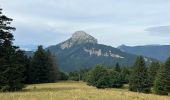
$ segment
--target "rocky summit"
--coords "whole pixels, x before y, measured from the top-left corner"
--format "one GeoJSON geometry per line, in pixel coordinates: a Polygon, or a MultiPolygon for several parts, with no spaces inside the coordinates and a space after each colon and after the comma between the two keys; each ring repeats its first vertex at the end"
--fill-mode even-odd
{"type": "Polygon", "coordinates": [[[69,48],[73,46],[74,45],[80,44],[84,44],[88,43],[97,44],[98,43],[97,40],[98,39],[96,39],[92,36],[83,31],[78,31],[74,33],[73,33],[72,37],[65,41],[59,44],[62,49],[69,48]]]}
{"type": "Polygon", "coordinates": [[[97,39],[96,39],[90,35],[83,31],[78,31],[74,33],[71,38],[73,42],[77,43],[81,43],[79,44],[84,43],[92,43],[96,44],[97,43],[97,39]]]}

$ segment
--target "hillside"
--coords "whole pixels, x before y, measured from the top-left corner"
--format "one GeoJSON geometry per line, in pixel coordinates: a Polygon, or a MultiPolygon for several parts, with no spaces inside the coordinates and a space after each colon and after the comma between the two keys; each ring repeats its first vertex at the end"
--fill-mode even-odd
{"type": "Polygon", "coordinates": [[[157,59],[161,61],[165,61],[169,56],[170,58],[170,45],[152,45],[138,46],[130,46],[122,45],[118,47],[119,49],[125,52],[137,55],[141,55],[157,59]]]}
{"type": "MultiPolygon", "coordinates": [[[[49,49],[57,58],[60,69],[67,72],[83,69],[92,67],[96,65],[97,64],[103,64],[108,66],[112,66],[116,64],[116,63],[120,63],[121,65],[130,66],[133,64],[136,59],[137,56],[136,55],[123,52],[120,50],[116,48],[110,46],[99,44],[98,43],[97,39],[96,39],[90,35],[82,31],[76,31],[72,36],[72,37],[65,41],[59,44],[48,47],[46,50],[49,49]]],[[[145,57],[145,61],[148,63],[152,62],[153,59],[152,59],[145,57]]]]}
{"type": "Polygon", "coordinates": [[[128,91],[127,86],[121,89],[97,89],[94,87],[87,86],[86,83],[82,82],[63,81],[63,82],[54,83],[42,84],[36,84],[30,85],[22,91],[20,92],[15,92],[7,93],[9,92],[4,93],[0,93],[1,100],[169,100],[169,97],[167,96],[162,96],[151,94],[147,94],[132,92],[128,91]]]}

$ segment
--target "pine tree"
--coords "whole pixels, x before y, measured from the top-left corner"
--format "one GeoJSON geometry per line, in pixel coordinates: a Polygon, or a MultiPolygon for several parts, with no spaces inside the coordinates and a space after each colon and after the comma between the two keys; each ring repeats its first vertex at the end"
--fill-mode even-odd
{"type": "Polygon", "coordinates": [[[17,47],[12,45],[14,44],[13,43],[14,37],[12,33],[15,29],[15,28],[10,26],[12,19],[7,17],[4,15],[2,15],[2,9],[0,9],[0,90],[3,91],[13,91],[20,90],[22,89],[24,85],[22,84],[23,78],[24,69],[25,69],[23,64],[23,60],[22,60],[24,56],[23,52],[17,47]]]}
{"type": "Polygon", "coordinates": [[[59,76],[59,72],[57,64],[55,59],[54,58],[54,57],[48,49],[47,53],[43,48],[42,46],[38,46],[38,48],[37,50],[34,54],[33,58],[31,59],[31,63],[28,69],[28,72],[26,73],[30,74],[28,76],[28,80],[27,78],[28,83],[41,83],[54,82],[58,80],[59,76]]]}
{"type": "Polygon", "coordinates": [[[26,84],[29,84],[30,83],[29,80],[30,68],[29,70],[30,66],[31,60],[33,58],[25,56],[23,59],[25,68],[24,75],[24,81],[22,81],[26,84]]]}
{"type": "Polygon", "coordinates": [[[59,72],[57,64],[55,60],[55,58],[48,49],[47,54],[47,62],[48,74],[47,72],[48,76],[49,79],[48,80],[49,82],[53,82],[57,81],[57,80],[59,77],[59,72]]]}
{"type": "Polygon", "coordinates": [[[38,46],[38,50],[35,52],[33,57],[31,61],[31,65],[29,69],[29,79],[30,83],[43,83],[48,82],[48,74],[49,76],[48,71],[47,63],[48,57],[47,59],[46,53],[42,46],[38,46]]]}
{"type": "Polygon", "coordinates": [[[169,92],[170,94],[170,58],[168,58],[164,65],[162,65],[158,71],[154,84],[154,92],[157,94],[164,95],[168,95],[169,92]]]}
{"type": "Polygon", "coordinates": [[[130,91],[139,92],[143,92],[145,93],[150,92],[150,84],[148,75],[147,70],[145,63],[145,62],[142,56],[138,57],[133,67],[133,69],[130,77],[129,84],[129,89],[130,91]]]}
{"type": "Polygon", "coordinates": [[[160,66],[160,63],[158,62],[152,62],[150,66],[149,65],[149,70],[148,71],[151,84],[153,86],[154,81],[158,70],[159,70],[160,66]]]}

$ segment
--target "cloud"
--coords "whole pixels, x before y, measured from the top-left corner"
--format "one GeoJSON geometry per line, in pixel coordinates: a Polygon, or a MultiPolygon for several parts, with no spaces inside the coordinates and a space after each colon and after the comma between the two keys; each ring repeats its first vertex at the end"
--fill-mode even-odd
{"type": "MultiPolygon", "coordinates": [[[[76,0],[25,0],[0,0],[1,4],[0,6],[4,9],[3,13],[14,19],[13,25],[17,28],[16,32],[14,33],[15,37],[15,44],[22,45],[29,44],[37,45],[41,44],[46,46],[49,45],[57,44],[61,42],[70,37],[73,32],[79,30],[83,30],[92,35],[98,39],[100,43],[116,46],[122,44],[136,45],[139,44],[161,44],[170,43],[170,37],[154,37],[147,32],[152,33],[150,32],[156,29],[151,29],[144,30],[151,26],[161,26],[170,25],[170,15],[169,11],[170,7],[170,0],[138,0],[140,1],[134,0],[76,0]]],[[[162,34],[166,34],[165,32],[162,34]]]]}
{"type": "Polygon", "coordinates": [[[166,36],[164,37],[170,36],[170,26],[158,26],[154,27],[150,27],[145,30],[149,32],[149,34],[157,36],[166,36]]]}

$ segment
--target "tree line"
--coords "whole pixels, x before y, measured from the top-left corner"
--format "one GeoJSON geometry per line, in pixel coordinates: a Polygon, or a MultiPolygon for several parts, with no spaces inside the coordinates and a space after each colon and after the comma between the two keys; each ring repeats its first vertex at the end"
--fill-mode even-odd
{"type": "Polygon", "coordinates": [[[54,58],[54,57],[49,50],[45,50],[42,46],[38,46],[38,48],[33,57],[27,57],[23,51],[18,47],[13,45],[14,36],[13,36],[12,32],[15,31],[15,28],[10,26],[10,25],[13,20],[2,14],[2,9],[0,9],[0,91],[17,91],[22,89],[25,85],[26,84],[41,83],[54,82],[58,80],[61,80],[65,78],[65,74],[64,73],[59,71],[58,66],[54,58]]]}
{"type": "Polygon", "coordinates": [[[161,63],[156,61],[151,63],[148,67],[143,57],[141,56],[139,56],[132,67],[125,67],[121,66],[117,63],[116,65],[112,67],[108,67],[103,65],[97,65],[93,68],[69,73],[69,78],[70,80],[79,81],[81,80],[87,82],[88,85],[97,87],[98,88],[121,88],[124,84],[128,84],[129,85],[129,89],[130,91],[146,93],[150,93],[150,92],[161,95],[168,95],[169,92],[170,94],[170,58],[168,58],[166,62],[162,64],[161,63]]]}

